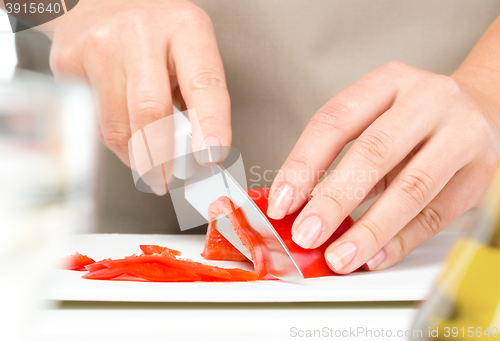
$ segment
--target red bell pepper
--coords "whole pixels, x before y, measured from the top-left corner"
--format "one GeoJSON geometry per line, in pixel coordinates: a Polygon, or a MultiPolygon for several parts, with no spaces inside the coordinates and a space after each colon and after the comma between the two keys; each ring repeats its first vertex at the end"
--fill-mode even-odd
{"type": "Polygon", "coordinates": [[[258,279],[257,273],[240,269],[225,269],[196,262],[189,260],[180,259],[175,257],[181,252],[167,248],[155,245],[141,245],[144,254],[137,256],[132,256],[121,259],[114,260],[108,259],[91,264],[86,267],[89,272],[82,278],[91,279],[99,279],[103,280],[114,279],[136,280],[141,279],[150,281],[167,282],[196,281],[253,281],[258,279]]]}
{"type": "Polygon", "coordinates": [[[125,264],[118,267],[114,267],[106,268],[87,273],[83,278],[90,279],[112,279],[126,274],[150,281],[161,282],[170,282],[193,281],[201,280],[199,276],[192,272],[168,268],[160,264],[152,262],[146,262],[148,263],[132,264],[125,264]]]}
{"type": "MultiPolygon", "coordinates": [[[[242,244],[250,251],[252,260],[254,263],[254,268],[260,279],[263,279],[267,273],[264,263],[263,245],[259,240],[252,232],[243,215],[240,210],[235,209],[233,203],[226,197],[221,197],[212,203],[209,208],[209,213],[211,222],[209,225],[209,229],[207,232],[207,241],[211,240],[210,234],[216,232],[215,225],[214,226],[217,216],[224,215],[230,220],[233,227],[242,244]]],[[[233,255],[231,258],[224,258],[224,253],[219,254],[219,258],[214,258],[218,260],[234,260],[234,247],[225,239],[221,236],[221,241],[225,241],[226,246],[218,249],[219,252],[225,249],[229,250],[230,255],[233,255]]],[[[207,255],[214,255],[215,253],[211,251],[211,247],[206,241],[205,248],[202,254],[206,259],[215,259],[213,258],[207,258],[207,255]]]]}
{"type": "Polygon", "coordinates": [[[66,269],[71,270],[85,270],[85,266],[95,263],[95,261],[91,258],[85,255],[83,255],[77,252],[74,253],[76,254],[65,257],[63,261],[66,269]]]}
{"type": "MultiPolygon", "coordinates": [[[[213,221],[209,225],[206,240],[205,247],[202,254],[203,258],[214,260],[241,260],[244,256],[237,250],[216,230],[215,226],[216,222],[214,218],[223,214],[231,220],[233,227],[245,246],[250,250],[255,269],[261,280],[266,276],[265,263],[262,254],[262,249],[254,235],[249,228],[242,214],[239,210],[234,210],[234,207],[227,197],[221,197],[210,206],[210,213],[213,221]]],[[[287,216],[281,220],[275,220],[267,217],[268,197],[269,189],[248,190],[249,195],[269,220],[291,253],[293,258],[301,270],[305,278],[329,276],[335,274],[328,266],[324,258],[325,249],[335,240],[348,230],[353,223],[352,218],[348,216],[327,241],[322,245],[315,249],[304,249],[297,245],[291,238],[291,228],[294,221],[300,212],[300,210],[293,214],[287,216]]]]}
{"type": "Polygon", "coordinates": [[[160,254],[167,253],[173,256],[181,256],[181,252],[180,251],[161,246],[155,245],[140,245],[140,249],[142,250],[145,255],[160,254]]]}

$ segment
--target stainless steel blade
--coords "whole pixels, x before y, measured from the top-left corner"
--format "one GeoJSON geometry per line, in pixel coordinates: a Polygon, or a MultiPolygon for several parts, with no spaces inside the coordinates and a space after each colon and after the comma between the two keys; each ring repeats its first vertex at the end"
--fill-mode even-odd
{"type": "MultiPolygon", "coordinates": [[[[304,277],[281,238],[266,217],[245,191],[231,175],[222,165],[216,164],[223,171],[228,192],[228,196],[233,202],[242,212],[252,232],[261,243],[262,248],[267,271],[272,275],[280,279],[292,281],[305,278],[304,277]]],[[[227,238],[224,234],[228,229],[223,227],[222,231],[218,229],[223,236],[227,238]]],[[[228,235],[230,239],[235,237],[228,235]]]]}
{"type": "Polygon", "coordinates": [[[231,222],[226,216],[222,216],[217,219],[215,226],[217,230],[237,249],[250,260],[252,260],[250,251],[246,248],[238,237],[232,226],[231,222]]]}
{"type": "MultiPolygon", "coordinates": [[[[241,210],[252,232],[259,241],[262,248],[267,271],[277,278],[290,281],[304,278],[301,272],[283,241],[262,212],[230,173],[229,171],[219,164],[212,164],[208,166],[197,165],[191,177],[185,179],[185,198],[206,220],[211,221],[208,215],[210,204],[222,196],[230,198],[236,208],[241,210]]],[[[243,245],[232,227],[231,222],[225,216],[217,217],[215,228],[234,246],[248,258],[251,259],[251,255],[248,249],[243,245]]]]}

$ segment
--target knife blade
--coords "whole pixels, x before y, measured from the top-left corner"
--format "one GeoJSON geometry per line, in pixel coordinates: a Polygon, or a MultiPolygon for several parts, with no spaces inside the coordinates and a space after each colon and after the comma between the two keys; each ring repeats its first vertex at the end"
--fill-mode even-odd
{"type": "MultiPolygon", "coordinates": [[[[253,233],[261,243],[266,267],[267,271],[272,275],[280,279],[292,281],[305,278],[281,238],[267,218],[245,191],[231,175],[222,165],[216,164],[223,172],[228,192],[228,196],[243,214],[249,226],[253,233]]],[[[218,219],[214,227],[235,246],[236,239],[241,243],[233,228],[228,228],[224,221],[221,225],[218,219]]]]}
{"type": "MultiPolygon", "coordinates": [[[[290,281],[304,278],[299,268],[279,235],[263,213],[248,195],[246,191],[229,171],[233,172],[240,181],[246,181],[241,155],[236,149],[231,149],[226,160],[233,158],[235,162],[226,165],[228,169],[221,163],[213,163],[204,166],[192,161],[189,168],[189,176],[184,178],[184,198],[209,222],[209,206],[216,200],[222,196],[227,196],[233,203],[236,209],[240,209],[247,222],[251,231],[259,241],[262,249],[266,268],[270,274],[280,279],[290,281]]],[[[235,232],[229,219],[222,214],[216,220],[215,227],[224,237],[251,261],[251,253],[242,243],[235,232]]],[[[190,122],[182,113],[178,112],[173,115],[179,115],[175,121],[176,138],[179,131],[191,132],[190,122]]],[[[190,133],[183,133],[181,137],[187,150],[191,150],[191,141],[192,137],[190,133]],[[187,134],[187,144],[184,142],[187,134]]],[[[213,155],[206,149],[209,158],[213,155]]],[[[182,160],[187,163],[185,156],[182,160]]],[[[188,173],[183,171],[182,176],[188,173]]]]}
{"type": "MultiPolygon", "coordinates": [[[[252,232],[260,242],[267,271],[277,278],[290,281],[304,278],[301,272],[281,238],[263,213],[229,172],[220,163],[202,167],[190,178],[186,180],[185,195],[188,202],[209,221],[208,210],[210,204],[222,196],[227,196],[242,213],[246,220],[252,232]],[[205,173],[210,172],[211,176],[205,173]]],[[[249,251],[242,243],[235,232],[229,219],[222,215],[216,219],[215,227],[226,239],[251,261],[251,255],[249,251]]]]}

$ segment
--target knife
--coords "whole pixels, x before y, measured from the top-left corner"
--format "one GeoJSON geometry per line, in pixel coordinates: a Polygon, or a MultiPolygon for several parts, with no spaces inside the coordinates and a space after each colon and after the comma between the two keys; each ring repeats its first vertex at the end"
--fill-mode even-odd
{"type": "MultiPolygon", "coordinates": [[[[209,205],[222,196],[227,196],[233,203],[236,209],[239,209],[245,218],[252,232],[260,242],[267,271],[276,278],[289,281],[304,279],[303,275],[280,236],[263,213],[249,196],[246,191],[240,184],[243,182],[246,188],[246,179],[242,162],[234,162],[236,153],[239,161],[242,157],[235,148],[230,148],[229,155],[225,160],[219,163],[212,163],[203,166],[195,162],[190,162],[188,157],[176,157],[174,161],[174,175],[179,178],[184,179],[184,191],[185,199],[209,222],[209,205]],[[176,173],[176,169],[184,169],[182,174],[176,173]],[[183,163],[182,165],[176,164],[177,160],[183,163]],[[190,167],[186,167],[184,163],[189,163],[190,167]]],[[[250,260],[252,260],[250,252],[242,243],[234,230],[230,221],[224,214],[216,218],[215,227],[231,244],[250,260]]],[[[191,123],[184,115],[174,108],[174,123],[176,135],[176,142],[185,147],[185,152],[192,155],[191,150],[191,123]]],[[[212,154],[208,150],[208,158],[212,154]]],[[[183,212],[176,212],[178,216],[183,212]]]]}

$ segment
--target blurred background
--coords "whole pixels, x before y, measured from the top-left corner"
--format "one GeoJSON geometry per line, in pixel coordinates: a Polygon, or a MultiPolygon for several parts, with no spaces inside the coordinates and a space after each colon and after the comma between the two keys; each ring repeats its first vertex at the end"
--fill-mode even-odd
{"type": "Polygon", "coordinates": [[[9,80],[12,78],[17,61],[15,50],[14,39],[14,35],[12,32],[8,17],[5,11],[0,11],[0,77],[0,81],[4,81],[9,80]]]}

